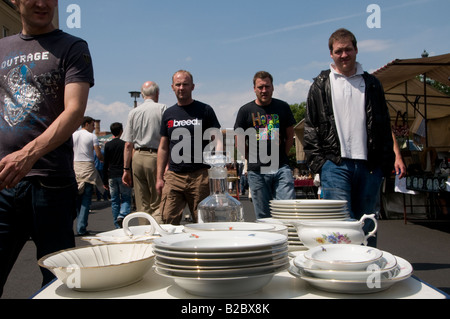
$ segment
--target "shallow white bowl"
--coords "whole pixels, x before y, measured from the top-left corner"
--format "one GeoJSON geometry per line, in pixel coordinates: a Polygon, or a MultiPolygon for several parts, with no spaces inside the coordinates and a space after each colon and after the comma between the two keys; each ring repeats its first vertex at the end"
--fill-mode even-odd
{"type": "Polygon", "coordinates": [[[132,284],[142,279],[154,263],[154,256],[151,244],[142,243],[140,244],[129,243],[131,244],[120,244],[91,246],[66,250],[45,256],[38,261],[39,265],[52,271],[54,275],[71,289],[79,291],[101,291],[114,289],[132,284]]]}
{"type": "Polygon", "coordinates": [[[160,273],[156,268],[156,272],[161,275],[167,277],[172,278],[176,284],[187,292],[193,295],[210,298],[234,298],[249,295],[255,293],[261,290],[267,285],[268,285],[276,273],[274,272],[260,275],[236,277],[214,278],[201,278],[201,279],[185,277],[179,277],[168,275],[164,273],[160,273]]]}
{"type": "Polygon", "coordinates": [[[391,278],[398,271],[397,260],[392,254],[383,251],[383,256],[380,260],[373,264],[373,268],[357,271],[351,271],[329,270],[319,268],[319,267],[305,258],[303,253],[293,259],[293,264],[303,272],[306,276],[324,279],[347,280],[367,280],[367,278],[375,276],[380,276],[380,278],[391,278]]]}
{"type": "Polygon", "coordinates": [[[348,244],[338,244],[336,245],[325,245],[313,248],[304,253],[304,257],[309,260],[322,269],[335,270],[366,270],[370,265],[375,263],[381,259],[383,255],[383,252],[375,248],[357,245],[348,244]]]}

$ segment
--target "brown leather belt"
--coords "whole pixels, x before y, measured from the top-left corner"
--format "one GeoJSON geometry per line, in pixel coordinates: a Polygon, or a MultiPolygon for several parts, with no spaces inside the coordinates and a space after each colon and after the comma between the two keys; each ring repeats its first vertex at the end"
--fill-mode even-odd
{"type": "Polygon", "coordinates": [[[137,150],[145,152],[156,153],[157,153],[158,150],[157,149],[147,148],[138,148],[137,150]]]}

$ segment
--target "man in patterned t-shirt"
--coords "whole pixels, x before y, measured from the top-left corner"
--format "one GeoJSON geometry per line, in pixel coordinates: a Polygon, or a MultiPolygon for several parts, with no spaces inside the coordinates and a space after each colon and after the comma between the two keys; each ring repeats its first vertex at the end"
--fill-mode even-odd
{"type": "MultiPolygon", "coordinates": [[[[73,219],[76,215],[76,205],[77,185],[73,168],[72,134],[80,126],[86,108],[89,90],[94,83],[93,70],[88,47],[86,42],[56,29],[52,23],[58,0],[11,0],[21,15],[23,29],[21,33],[0,40],[0,296],[9,274],[22,248],[28,239],[32,238],[37,246],[37,259],[48,254],[74,246],[73,219]]],[[[43,269],[43,286],[55,277],[47,270],[43,269]]]]}
{"type": "Polygon", "coordinates": [[[295,199],[295,193],[293,175],[289,165],[288,154],[294,140],[294,127],[296,122],[289,105],[283,101],[273,98],[274,87],[272,75],[264,70],[255,74],[253,81],[256,99],[241,107],[236,118],[234,129],[238,138],[238,148],[245,138],[246,150],[246,158],[248,162],[248,181],[257,220],[258,219],[271,217],[270,206],[270,200],[282,200],[295,199]],[[244,135],[241,130],[245,131],[244,135]]]}

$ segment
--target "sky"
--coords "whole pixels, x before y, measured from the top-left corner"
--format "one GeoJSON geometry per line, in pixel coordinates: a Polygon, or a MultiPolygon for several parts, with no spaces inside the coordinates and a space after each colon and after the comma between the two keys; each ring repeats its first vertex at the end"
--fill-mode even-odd
{"type": "MultiPolygon", "coordinates": [[[[101,131],[109,131],[110,123],[120,122],[126,125],[127,118],[134,105],[129,91],[139,91],[143,83],[150,80],[157,82],[161,90],[159,102],[171,106],[177,102],[171,87],[172,74],[181,69],[190,71],[193,75],[195,87],[192,97],[213,107],[223,128],[232,128],[239,108],[255,98],[252,79],[255,73],[262,70],[270,72],[274,76],[275,97],[292,104],[304,102],[313,79],[323,70],[329,68],[331,61],[327,40],[335,30],[344,27],[353,32],[358,40],[358,60],[366,71],[372,72],[397,59],[419,58],[425,50],[432,56],[450,53],[449,0],[343,0],[339,1],[267,0],[175,0],[167,1],[131,0],[127,1],[109,0],[59,0],[60,29],[87,41],[93,58],[96,85],[91,90],[86,114],[101,121],[101,131]]],[[[140,98],[138,104],[144,101],[140,98]]]]}

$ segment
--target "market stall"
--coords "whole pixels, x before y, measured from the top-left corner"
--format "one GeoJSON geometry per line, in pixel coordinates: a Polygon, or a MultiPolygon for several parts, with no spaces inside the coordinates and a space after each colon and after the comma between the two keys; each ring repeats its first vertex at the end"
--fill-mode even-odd
{"type": "Polygon", "coordinates": [[[423,58],[395,60],[373,73],[382,83],[385,90],[386,99],[392,119],[393,130],[401,147],[405,164],[408,168],[408,177],[403,181],[396,180],[388,181],[384,194],[385,212],[401,212],[406,222],[408,213],[429,218],[438,218],[447,215],[448,197],[448,178],[449,168],[448,161],[450,146],[450,96],[430,85],[430,81],[439,83],[446,87],[450,86],[450,54],[431,57],[424,53],[423,58]],[[393,192],[394,188],[398,194],[393,192]]]}
{"type": "Polygon", "coordinates": [[[417,59],[399,59],[395,60],[383,67],[373,73],[382,83],[385,90],[386,99],[393,123],[394,124],[399,113],[405,118],[407,124],[410,129],[407,136],[414,134],[424,137],[424,146],[437,148],[447,152],[450,148],[450,135],[448,135],[450,111],[450,96],[436,89],[423,81],[419,80],[419,77],[438,82],[446,86],[450,86],[450,54],[432,57],[425,57],[417,59]]]}

